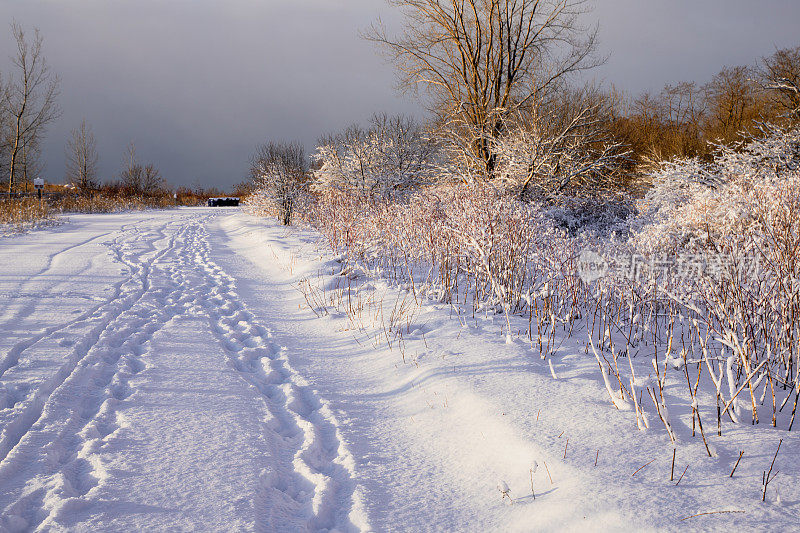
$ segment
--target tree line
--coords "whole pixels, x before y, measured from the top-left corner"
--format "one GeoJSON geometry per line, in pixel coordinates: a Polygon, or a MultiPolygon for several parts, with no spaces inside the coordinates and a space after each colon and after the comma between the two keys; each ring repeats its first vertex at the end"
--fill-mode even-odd
{"type": "Polygon", "coordinates": [[[642,182],[642,172],[673,158],[712,158],[717,146],[756,137],[765,123],[790,127],[800,122],[800,47],[779,50],[751,66],[725,67],[704,84],[688,81],[667,85],[659,92],[633,96],[579,80],[602,62],[597,53],[597,27],[583,24],[590,10],[587,0],[388,0],[405,14],[405,27],[395,35],[377,22],[363,36],[378,45],[396,65],[402,86],[418,95],[428,117],[424,122],[400,116],[375,115],[366,127],[355,124],[340,132],[321,137],[308,162],[298,143],[271,141],[258,148],[251,161],[250,180],[263,195],[272,196],[285,223],[302,195],[331,189],[380,198],[392,198],[436,182],[478,182],[500,187],[521,199],[551,202],[567,197],[641,194],[648,184],[642,182]]]}
{"type": "MultiPolygon", "coordinates": [[[[12,22],[11,31],[16,47],[9,74],[0,73],[0,183],[8,196],[29,191],[34,179],[42,176],[41,143],[48,126],[62,114],[58,104],[60,80],[58,75],[52,71],[43,53],[43,37],[37,29],[30,36],[18,22],[12,22]]],[[[128,148],[123,159],[123,166],[116,178],[103,184],[98,173],[99,158],[96,141],[90,125],[84,121],[72,130],[65,149],[65,181],[82,195],[91,195],[99,191],[120,195],[152,196],[165,194],[166,182],[154,164],[139,162],[133,142],[128,148]]]]}

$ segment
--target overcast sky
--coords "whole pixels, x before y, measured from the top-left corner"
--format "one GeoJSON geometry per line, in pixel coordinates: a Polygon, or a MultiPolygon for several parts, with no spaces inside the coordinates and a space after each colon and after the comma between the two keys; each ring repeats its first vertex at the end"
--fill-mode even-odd
{"type": "MultiPolygon", "coordinates": [[[[61,118],[49,128],[44,146],[45,176],[60,182],[64,172],[64,146],[71,130],[85,118],[97,136],[102,178],[111,179],[118,173],[126,145],[133,140],[142,162],[154,162],[173,185],[231,185],[245,178],[248,158],[256,144],[268,139],[299,139],[311,150],[320,134],[337,130],[350,123],[365,121],[374,111],[417,113],[413,98],[396,94],[394,73],[372,46],[357,35],[380,15],[390,26],[398,24],[398,15],[381,0],[0,0],[0,21],[16,20],[27,28],[38,27],[43,34],[46,58],[61,78],[61,118]]],[[[778,48],[800,45],[800,0],[596,0],[596,8],[586,23],[600,23],[601,50],[611,57],[592,76],[630,92],[659,89],[666,83],[688,80],[706,81],[724,65],[748,64],[778,48]]],[[[0,27],[0,71],[7,77],[13,45],[7,24],[0,27]]]]}

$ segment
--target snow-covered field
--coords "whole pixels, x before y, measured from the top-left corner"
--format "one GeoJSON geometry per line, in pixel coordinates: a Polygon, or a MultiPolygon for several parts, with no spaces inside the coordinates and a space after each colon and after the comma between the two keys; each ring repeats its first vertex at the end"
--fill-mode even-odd
{"type": "Polygon", "coordinates": [[[505,342],[499,316],[458,317],[450,306],[418,300],[376,278],[344,311],[328,303],[335,291],[327,292],[341,267],[310,232],[286,229],[231,209],[182,209],[110,215],[75,215],[65,225],[0,240],[0,531],[61,530],[78,531],[245,530],[274,531],[337,530],[477,531],[702,529],[790,531],[800,528],[800,439],[797,431],[739,424],[709,438],[715,457],[709,458],[701,440],[691,437],[691,413],[671,413],[678,441],[672,482],[673,449],[656,417],[648,431],[638,431],[635,416],[611,406],[594,358],[578,340],[566,339],[549,368],[520,340],[505,342]],[[769,468],[780,438],[783,442],[765,503],[761,502],[761,473],[769,468]],[[402,341],[385,333],[385,327],[404,323],[402,341]],[[740,451],[745,451],[733,477],[729,477],[740,451]]]}

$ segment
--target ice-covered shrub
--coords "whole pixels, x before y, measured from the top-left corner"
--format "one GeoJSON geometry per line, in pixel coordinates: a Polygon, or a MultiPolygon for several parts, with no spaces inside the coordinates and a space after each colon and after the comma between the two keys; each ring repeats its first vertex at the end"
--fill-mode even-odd
{"type": "Polygon", "coordinates": [[[319,167],[314,173],[314,189],[322,192],[333,189],[371,197],[379,196],[384,197],[406,193],[432,181],[434,176],[436,145],[426,137],[422,126],[412,119],[403,116],[389,117],[385,115],[374,115],[366,129],[354,124],[339,134],[330,135],[322,139],[313,157],[319,167]]]}
{"type": "Polygon", "coordinates": [[[565,264],[577,255],[563,231],[554,227],[539,206],[521,201],[489,186],[474,184],[427,187],[400,201],[369,198],[330,190],[319,196],[313,208],[313,223],[327,238],[333,248],[348,255],[351,260],[358,261],[395,277],[411,281],[414,286],[445,301],[463,301],[471,297],[476,304],[495,305],[507,311],[523,309],[530,292],[554,277],[552,270],[568,273],[573,266],[565,264]]]}
{"type": "Polygon", "coordinates": [[[639,208],[645,216],[637,222],[640,228],[636,244],[642,249],[657,251],[676,251],[691,245],[705,246],[711,243],[734,240],[742,242],[789,221],[781,218],[781,213],[795,209],[799,193],[795,186],[800,176],[800,134],[798,130],[785,131],[769,128],[765,138],[737,146],[720,146],[718,154],[710,164],[696,159],[682,160],[668,163],[653,176],[653,185],[639,208]]]}
{"type": "Polygon", "coordinates": [[[629,152],[600,127],[599,105],[583,104],[576,109],[568,110],[569,106],[533,106],[530,112],[506,121],[502,134],[495,136],[492,140],[497,163],[496,176],[520,198],[524,200],[556,198],[566,193],[572,196],[603,190],[613,190],[617,173],[628,159],[629,152]]]}
{"type": "MultiPolygon", "coordinates": [[[[703,350],[712,350],[728,361],[727,378],[732,391],[747,384],[754,422],[758,420],[758,384],[764,383],[772,386],[773,424],[775,420],[775,387],[795,389],[795,408],[800,388],[800,224],[800,131],[765,128],[764,138],[733,147],[721,146],[713,162],[703,163],[696,159],[670,163],[654,176],[654,186],[643,202],[634,243],[635,249],[645,255],[659,255],[680,266],[692,261],[691,275],[667,281],[663,292],[701,323],[711,340],[703,350]]],[[[742,415],[733,405],[732,416],[742,415]]],[[[721,368],[716,383],[722,379],[721,368]]]]}
{"type": "Polygon", "coordinates": [[[674,440],[668,404],[682,394],[705,441],[700,412],[716,401],[717,432],[721,432],[723,419],[743,420],[750,404],[754,422],[760,409],[771,413],[775,425],[783,408],[792,421],[800,392],[798,357],[800,350],[800,164],[798,132],[767,129],[764,138],[734,147],[720,147],[713,161],[682,160],[664,164],[652,177],[652,189],[639,201],[623,196],[561,196],[542,201],[524,200],[503,181],[439,180],[437,185],[390,179],[381,186],[360,188],[351,182],[319,181],[304,217],[348,263],[406,287],[416,299],[431,299],[463,307],[463,316],[479,311],[505,314],[505,334],[518,327],[511,320],[528,319],[527,337],[542,357],[551,357],[567,336],[585,330],[615,407],[635,411],[638,428],[647,428],[656,415],[674,440]],[[648,352],[653,364],[649,373],[634,369],[633,359],[648,352]],[[599,261],[599,277],[580,277],[583,261],[599,261]],[[666,391],[668,377],[677,371],[689,387],[666,391]],[[415,184],[398,188],[399,182],[415,184]]]}
{"type": "MultiPolygon", "coordinates": [[[[586,318],[586,331],[599,349],[598,362],[608,350],[612,357],[602,369],[615,375],[620,405],[631,401],[638,386],[634,375],[621,377],[617,357],[640,351],[642,342],[668,345],[657,349],[655,386],[647,391],[669,429],[664,392],[667,367],[682,368],[688,360],[701,361],[716,389],[718,426],[725,415],[739,421],[743,408],[732,399],[745,388],[757,420],[758,400],[771,391],[773,417],[793,397],[797,400],[800,329],[800,187],[797,132],[770,131],[769,136],[744,146],[722,148],[714,161],[687,160],[668,163],[653,177],[654,187],[640,203],[573,199],[558,205],[523,201],[505,188],[477,182],[423,188],[401,198],[376,198],[329,189],[319,196],[312,211],[314,224],[328,237],[332,247],[375,272],[408,285],[414,293],[478,309],[528,316],[530,339],[546,357],[555,343],[555,330],[570,334],[577,318],[586,318]],[[609,255],[631,259],[592,284],[579,280],[578,259],[586,247],[609,255]],[[681,351],[674,348],[669,338],[683,336],[681,351]]],[[[692,403],[696,402],[697,388],[688,388],[692,403]]],[[[638,418],[646,416],[638,403],[634,402],[638,418]]]]}
{"type": "Polygon", "coordinates": [[[606,237],[615,237],[625,241],[629,235],[630,226],[629,219],[637,213],[635,202],[629,197],[619,194],[610,194],[606,197],[592,198],[583,198],[564,196],[558,198],[544,211],[557,227],[564,228],[572,237],[586,232],[606,237]]]}
{"type": "Polygon", "coordinates": [[[276,216],[285,225],[290,225],[293,215],[308,189],[309,182],[306,159],[303,147],[298,143],[280,143],[270,142],[259,147],[251,159],[250,175],[256,187],[246,201],[246,207],[256,214],[263,216],[276,216]]]}

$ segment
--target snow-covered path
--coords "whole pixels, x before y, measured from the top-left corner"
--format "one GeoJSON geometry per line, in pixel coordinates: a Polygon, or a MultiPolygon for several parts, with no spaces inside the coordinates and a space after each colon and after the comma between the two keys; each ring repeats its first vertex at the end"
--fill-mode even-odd
{"type": "Polygon", "coordinates": [[[0,444],[0,505],[4,530],[64,527],[80,530],[255,530],[350,529],[359,526],[350,471],[352,460],[339,443],[336,428],[319,397],[292,370],[279,346],[270,342],[269,333],[240,302],[232,279],[211,260],[206,225],[216,216],[201,210],[147,217],[124,225],[125,216],[101,217],[76,230],[37,235],[3,244],[2,287],[6,304],[2,312],[3,350],[3,429],[0,444]],[[110,232],[103,219],[119,226],[110,232]],[[63,297],[52,306],[49,297],[63,297]],[[39,331],[46,316],[50,325],[39,331]]]}
{"type": "Polygon", "coordinates": [[[372,291],[350,303],[352,317],[333,306],[316,316],[298,285],[324,287],[340,265],[317,245],[314,233],[291,231],[232,209],[182,209],[129,214],[73,216],[64,226],[0,240],[0,531],[487,531],[701,529],[722,528],[792,530],[800,521],[800,441],[795,432],[743,425],[726,427],[724,438],[711,437],[716,457],[708,458],[700,439],[690,437],[690,419],[677,412],[679,485],[669,481],[672,450],[662,430],[638,431],[630,412],[616,411],[608,402],[593,359],[572,343],[553,358],[557,380],[524,342],[505,343],[492,316],[459,321],[448,306],[432,302],[410,303],[410,295],[373,279],[372,291]],[[775,492],[767,503],[760,502],[759,479],[781,437],[783,441],[775,492]],[[381,340],[381,331],[397,310],[408,325],[401,350],[381,340]],[[502,499],[496,487],[500,479],[509,485],[514,504],[502,499]],[[739,451],[747,452],[733,479],[729,475],[739,451]],[[534,460],[536,497],[529,491],[534,460]]]}

